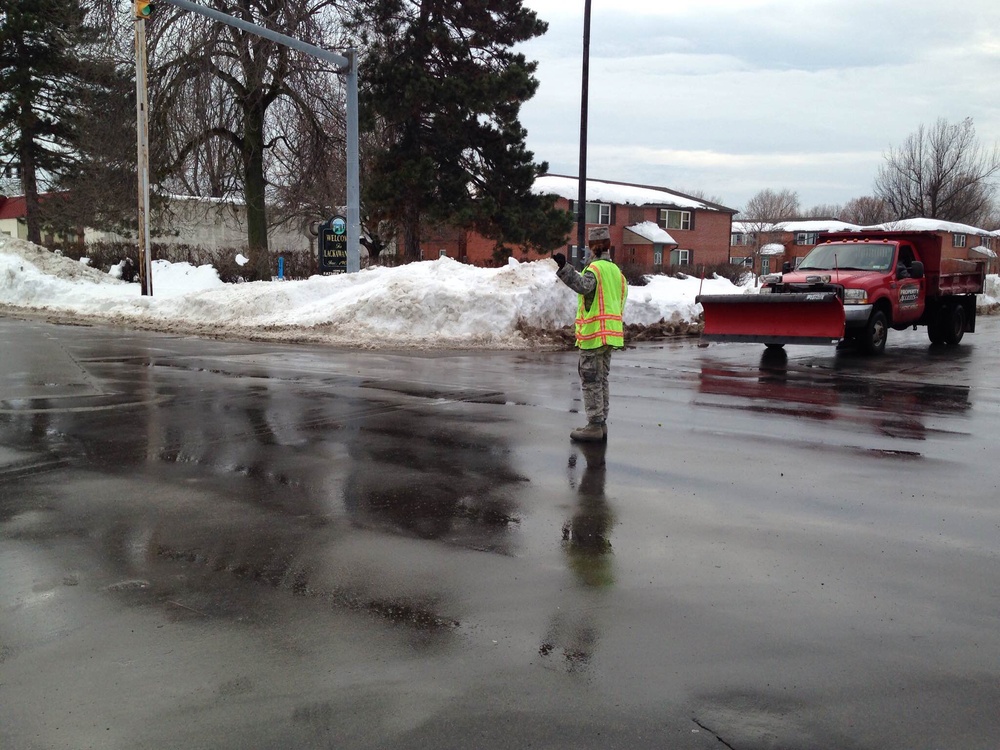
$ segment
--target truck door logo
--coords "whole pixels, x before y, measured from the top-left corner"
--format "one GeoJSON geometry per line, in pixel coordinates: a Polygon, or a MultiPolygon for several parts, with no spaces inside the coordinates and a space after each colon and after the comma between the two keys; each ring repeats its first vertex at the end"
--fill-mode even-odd
{"type": "Polygon", "coordinates": [[[911,284],[900,287],[899,292],[899,303],[901,307],[911,307],[916,306],[919,296],[919,285],[915,284],[911,284]]]}

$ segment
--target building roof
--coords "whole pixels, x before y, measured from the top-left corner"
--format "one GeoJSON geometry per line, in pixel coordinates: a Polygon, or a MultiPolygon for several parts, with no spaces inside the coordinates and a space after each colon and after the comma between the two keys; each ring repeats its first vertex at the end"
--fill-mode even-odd
{"type": "Polygon", "coordinates": [[[651,221],[648,221],[637,224],[628,226],[625,228],[643,239],[656,244],[678,244],[672,236],[657,224],[651,221]]]}
{"type": "Polygon", "coordinates": [[[752,233],[757,232],[767,233],[776,232],[792,233],[803,232],[856,231],[863,229],[861,226],[834,219],[810,219],[808,220],[791,220],[774,223],[751,221],[733,221],[732,226],[732,232],[752,233]]]}
{"type": "Polygon", "coordinates": [[[17,219],[26,217],[26,202],[23,196],[11,197],[13,198],[0,197],[0,220],[9,219],[17,219]]]}
{"type": "Polygon", "coordinates": [[[991,233],[986,230],[969,225],[928,218],[910,218],[867,227],[863,229],[883,231],[931,231],[981,235],[990,235],[991,233]]]}
{"type": "Polygon", "coordinates": [[[782,231],[792,233],[801,232],[805,232],[856,231],[862,228],[858,225],[845,222],[835,219],[825,219],[821,220],[797,220],[780,222],[774,225],[775,231],[782,231]]]}
{"type": "MultiPolygon", "coordinates": [[[[649,186],[610,181],[587,179],[586,194],[588,202],[603,202],[621,205],[647,206],[652,205],[735,213],[736,210],[714,203],[695,198],[664,187],[649,186]]],[[[544,174],[535,179],[533,190],[536,194],[554,194],[569,200],[577,200],[579,196],[579,177],[550,174],[544,174]]]]}
{"type": "MultiPolygon", "coordinates": [[[[25,196],[18,196],[8,197],[0,196],[0,220],[9,219],[24,219],[26,216],[26,200],[25,196]]],[[[54,196],[63,195],[63,193],[53,192],[38,194],[39,202],[41,203],[54,196]]]]}

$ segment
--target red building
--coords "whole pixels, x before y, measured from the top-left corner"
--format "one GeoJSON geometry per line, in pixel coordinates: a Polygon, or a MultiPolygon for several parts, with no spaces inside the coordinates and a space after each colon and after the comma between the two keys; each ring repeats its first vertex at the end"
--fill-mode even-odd
{"type": "MultiPolygon", "coordinates": [[[[728,263],[732,218],[736,210],[661,187],[587,179],[586,227],[608,225],[612,242],[612,255],[620,265],[633,265],[645,272],[673,269],[695,270],[708,266],[728,263]]],[[[447,255],[460,261],[480,265],[497,265],[506,262],[506,256],[495,253],[496,243],[469,230],[454,228],[441,228],[426,232],[422,240],[423,258],[428,259],[447,255]]],[[[575,216],[578,196],[578,178],[551,174],[537,178],[534,189],[537,194],[553,195],[557,205],[575,216]]],[[[561,250],[570,258],[577,257],[575,225],[565,238],[565,244],[551,251],[561,250]]],[[[525,248],[515,247],[511,254],[519,260],[534,260],[549,254],[540,255],[525,248]]]]}

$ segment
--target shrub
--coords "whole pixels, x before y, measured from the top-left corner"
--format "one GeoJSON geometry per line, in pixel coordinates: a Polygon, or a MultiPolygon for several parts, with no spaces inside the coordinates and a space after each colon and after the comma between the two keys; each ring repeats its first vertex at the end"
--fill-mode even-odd
{"type": "Polygon", "coordinates": [[[631,286],[644,286],[648,283],[646,277],[648,274],[639,266],[632,263],[626,263],[621,266],[620,269],[627,282],[631,286]]]}

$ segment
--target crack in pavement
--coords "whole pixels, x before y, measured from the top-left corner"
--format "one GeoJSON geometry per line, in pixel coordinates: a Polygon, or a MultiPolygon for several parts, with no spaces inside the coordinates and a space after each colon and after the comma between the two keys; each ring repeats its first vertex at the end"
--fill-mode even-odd
{"type": "Polygon", "coordinates": [[[735,750],[737,749],[726,741],[713,730],[694,717],[691,719],[696,725],[713,736],[723,745],[730,750],[735,750]]]}

